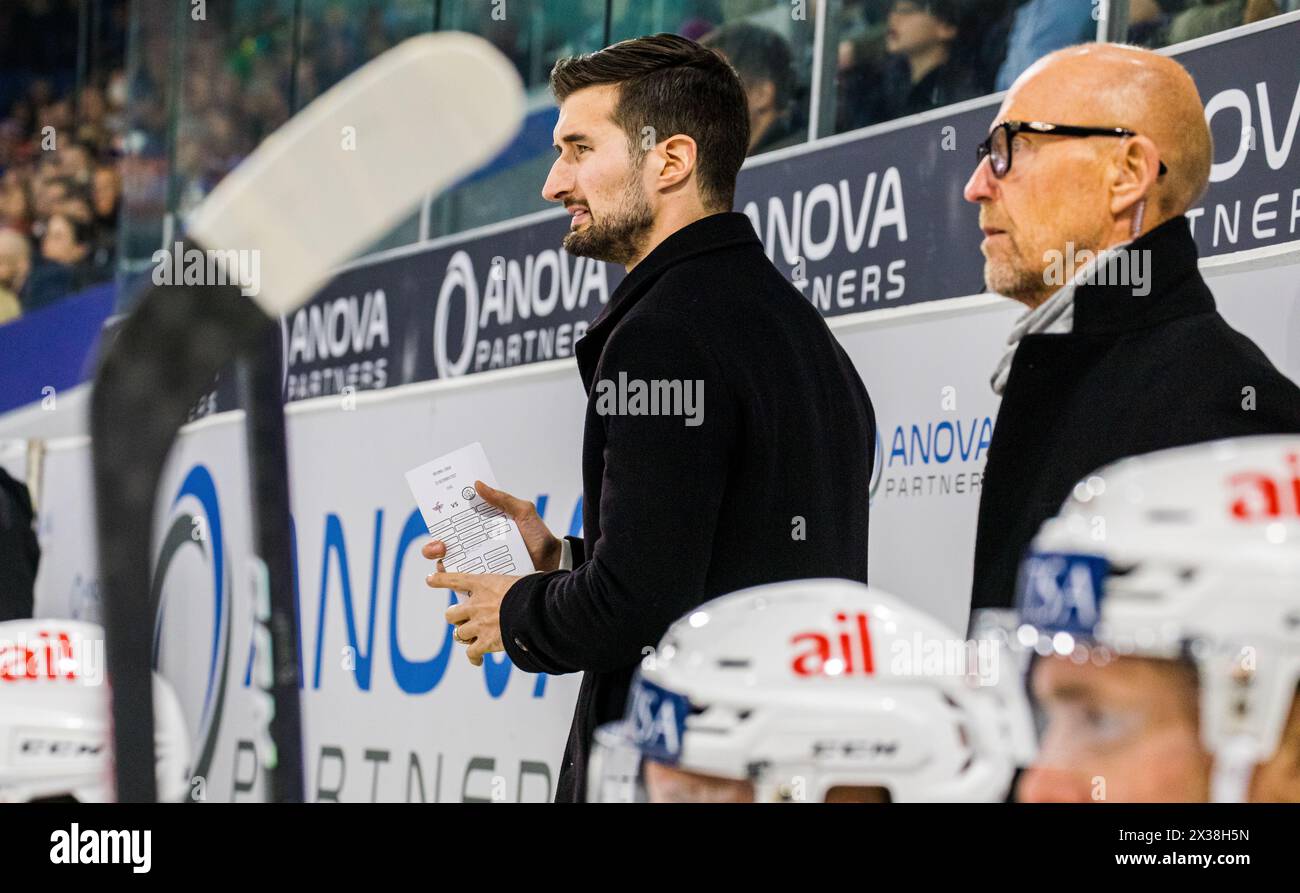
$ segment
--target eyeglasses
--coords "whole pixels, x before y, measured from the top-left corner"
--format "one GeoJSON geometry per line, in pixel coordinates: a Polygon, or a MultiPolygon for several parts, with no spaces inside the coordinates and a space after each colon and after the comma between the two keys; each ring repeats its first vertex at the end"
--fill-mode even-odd
{"type": "MultiPolygon", "coordinates": [[[[1066,125],[1032,121],[1006,121],[994,128],[977,148],[977,165],[988,155],[994,176],[1000,179],[1010,172],[1013,154],[1012,148],[1014,135],[1025,131],[1057,136],[1080,137],[1098,136],[1125,137],[1137,136],[1136,132],[1125,128],[1107,128],[1066,125]]],[[[1167,166],[1161,161],[1159,167],[1160,177],[1167,173],[1167,166]]]]}

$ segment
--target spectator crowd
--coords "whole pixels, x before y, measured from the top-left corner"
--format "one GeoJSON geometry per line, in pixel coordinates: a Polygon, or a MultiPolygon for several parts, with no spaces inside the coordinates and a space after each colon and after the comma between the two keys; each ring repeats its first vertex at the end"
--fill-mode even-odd
{"type": "Polygon", "coordinates": [[[47,0],[9,5],[0,16],[1,45],[5,53],[0,110],[0,324],[114,277],[122,186],[120,163],[125,142],[127,85],[119,47],[104,48],[104,54],[117,53],[117,67],[99,69],[85,74],[78,89],[68,70],[67,47],[45,45],[57,34],[76,33],[75,5],[47,0]]]}
{"type": "MultiPolygon", "coordinates": [[[[140,23],[135,64],[126,71],[124,38],[127,4],[121,0],[98,0],[109,21],[104,42],[77,86],[68,69],[77,47],[46,44],[78,33],[74,0],[17,0],[0,11],[0,203],[0,324],[115,276],[120,245],[125,257],[147,257],[161,241],[161,222],[169,210],[182,219],[223,176],[293,112],[373,55],[432,24],[423,2],[331,2],[298,23],[280,7],[252,5],[213,13],[230,20],[187,31],[179,77],[173,72],[175,31],[167,16],[140,23]],[[124,181],[132,194],[133,229],[119,229],[124,181]]],[[[1093,0],[844,0],[831,30],[836,46],[835,132],[881,123],[1005,89],[1029,65],[1051,51],[1096,38],[1093,0]]],[[[809,128],[811,44],[798,36],[784,5],[767,0],[691,0],[667,4],[660,26],[702,41],[727,57],[743,78],[749,103],[752,155],[804,142],[809,128]]],[[[1130,0],[1128,41],[1158,48],[1268,17],[1300,6],[1299,0],[1130,0]]],[[[541,63],[523,49],[528,42],[517,18],[490,21],[449,15],[444,25],[483,32],[527,74],[541,63]]]]}

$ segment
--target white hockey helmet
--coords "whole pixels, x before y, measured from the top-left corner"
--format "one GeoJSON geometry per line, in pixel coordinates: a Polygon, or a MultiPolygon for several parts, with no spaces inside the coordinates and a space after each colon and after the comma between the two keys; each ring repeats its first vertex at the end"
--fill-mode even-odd
{"type": "MultiPolygon", "coordinates": [[[[113,800],[111,721],[102,627],[91,623],[58,619],[0,622],[0,803],[70,798],[80,802],[108,802],[113,800]]],[[[176,802],[185,798],[189,788],[190,743],[179,703],[170,685],[155,673],[153,690],[159,798],[176,802]]]]}
{"type": "Polygon", "coordinates": [[[1056,517],[1043,524],[1022,567],[1018,587],[1019,645],[1044,657],[1053,654],[1099,663],[1126,656],[1190,661],[1199,676],[1200,736],[1215,759],[1211,793],[1215,800],[1243,800],[1255,765],[1274,753],[1300,679],[1300,436],[1262,436],[1227,440],[1157,452],[1120,461],[1080,481],[1056,517]]]}
{"type": "Polygon", "coordinates": [[[588,799],[602,803],[647,799],[643,770],[648,762],[715,779],[746,783],[754,801],[822,801],[833,788],[883,788],[893,801],[995,801],[1004,798],[1018,764],[1028,761],[1033,737],[1030,714],[1014,666],[999,674],[999,654],[992,642],[969,643],[927,615],[884,592],[846,580],[818,579],[764,585],[731,594],[704,604],[674,624],[634,677],[625,718],[597,730],[589,774],[588,799]]]}

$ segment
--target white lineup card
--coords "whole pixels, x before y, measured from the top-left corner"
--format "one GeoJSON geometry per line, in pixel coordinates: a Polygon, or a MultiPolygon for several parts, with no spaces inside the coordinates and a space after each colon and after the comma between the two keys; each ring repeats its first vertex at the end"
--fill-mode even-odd
{"type": "Polygon", "coordinates": [[[493,487],[497,484],[481,444],[476,442],[406,472],[406,478],[432,539],[443,541],[448,549],[443,564],[449,572],[521,575],[533,573],[534,569],[516,524],[499,509],[484,501],[473,488],[476,479],[493,487]]]}

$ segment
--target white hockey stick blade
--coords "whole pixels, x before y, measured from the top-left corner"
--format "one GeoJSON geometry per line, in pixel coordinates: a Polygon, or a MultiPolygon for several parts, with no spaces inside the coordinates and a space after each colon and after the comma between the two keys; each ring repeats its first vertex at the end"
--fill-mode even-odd
{"type": "Polygon", "coordinates": [[[253,299],[272,317],[292,311],[311,297],[328,280],[330,272],[386,233],[431,193],[439,192],[489,161],[519,131],[525,110],[523,85],[512,64],[486,40],[466,33],[448,32],[415,36],[377,57],[313,101],[267,139],[214,189],[187,221],[187,231],[207,250],[259,250],[260,289],[253,299]]]}

